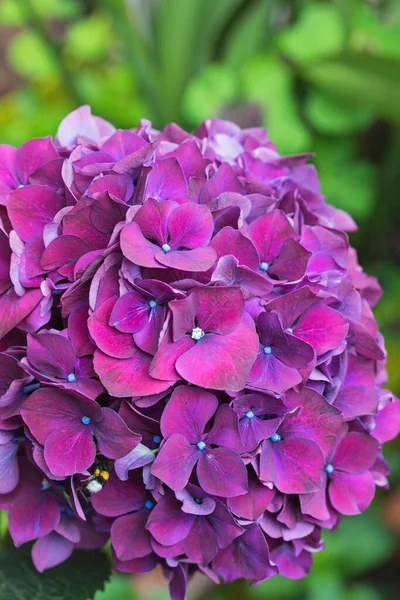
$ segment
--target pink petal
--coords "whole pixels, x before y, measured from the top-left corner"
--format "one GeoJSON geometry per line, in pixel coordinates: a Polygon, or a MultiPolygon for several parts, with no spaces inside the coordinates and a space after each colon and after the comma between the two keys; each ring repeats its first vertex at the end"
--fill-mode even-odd
{"type": "Polygon", "coordinates": [[[61,335],[44,332],[40,334],[27,336],[27,356],[30,363],[37,369],[47,375],[66,379],[68,375],[74,373],[75,361],[75,355],[74,350],[70,341],[61,335]]]}
{"type": "Polygon", "coordinates": [[[349,327],[342,315],[335,310],[323,304],[319,304],[311,307],[301,316],[294,329],[294,334],[312,345],[318,355],[323,354],[340,346],[346,337],[349,327]]]}
{"type": "Polygon", "coordinates": [[[216,397],[204,390],[183,385],[180,385],[175,389],[162,414],[161,421],[161,431],[164,439],[175,433],[184,435],[190,442],[195,444],[201,440],[206,426],[208,422],[216,412],[218,405],[218,401],[216,397]]]}
{"type": "Polygon", "coordinates": [[[214,228],[214,223],[211,212],[207,206],[198,205],[193,203],[186,203],[179,206],[172,211],[169,217],[168,224],[168,229],[171,247],[176,248],[182,247],[190,249],[194,249],[208,244],[212,236],[214,228]]]}
{"type": "Polygon", "coordinates": [[[177,359],[176,368],[179,374],[186,380],[201,387],[222,390],[239,391],[245,387],[252,366],[257,355],[258,347],[258,337],[255,331],[254,322],[246,312],[241,323],[230,335],[207,334],[191,348],[177,359]],[[246,352],[242,352],[245,346],[246,352]]]}
{"type": "Polygon", "coordinates": [[[56,533],[52,532],[46,536],[38,539],[35,543],[32,549],[32,559],[35,566],[39,573],[43,573],[47,569],[57,566],[67,560],[71,555],[75,547],[75,544],[56,533]]]}
{"type": "MultiPolygon", "coordinates": [[[[155,253],[155,258],[158,263],[158,267],[164,266],[185,271],[198,272],[205,272],[213,265],[216,259],[216,255],[214,249],[210,247],[201,247],[191,250],[172,250],[166,253],[160,250],[155,253]]],[[[151,265],[143,265],[147,267],[151,265]]]]}
{"type": "Polygon", "coordinates": [[[342,514],[347,515],[355,515],[365,511],[371,503],[375,493],[375,484],[372,476],[370,472],[366,472],[358,475],[352,475],[337,471],[334,471],[331,476],[331,481],[329,485],[329,496],[332,504],[335,509],[342,514]]]}
{"type": "Polygon", "coordinates": [[[96,454],[96,447],[89,427],[80,425],[80,427],[69,425],[57,430],[50,434],[45,443],[44,456],[46,462],[52,474],[58,477],[66,477],[78,473],[84,472],[93,464],[96,454]]]}
{"type": "Polygon", "coordinates": [[[347,434],[340,442],[337,448],[333,459],[331,462],[335,469],[346,472],[350,474],[360,474],[371,468],[375,462],[378,454],[379,446],[376,440],[367,435],[353,431],[347,434]]]}
{"type": "Polygon", "coordinates": [[[139,225],[135,221],[124,226],[121,232],[120,239],[121,249],[125,257],[135,264],[145,267],[163,268],[158,261],[155,260],[155,255],[159,252],[160,248],[146,239],[140,229],[139,225]]]}
{"type": "Polygon", "coordinates": [[[115,303],[115,296],[102,303],[99,307],[88,319],[88,328],[91,335],[98,348],[112,357],[121,358],[128,358],[134,355],[137,351],[131,334],[122,333],[113,327],[109,325],[110,320],[115,303]]]}
{"type": "Polygon", "coordinates": [[[206,449],[200,456],[197,468],[197,474],[200,485],[206,493],[227,498],[238,496],[247,492],[248,488],[248,480],[246,468],[242,460],[238,454],[227,448],[206,449]]]}
{"type": "Polygon", "coordinates": [[[180,491],[186,486],[199,456],[200,451],[186,439],[183,435],[177,434],[173,434],[165,442],[159,452],[151,468],[151,473],[175,491],[180,491]]]}
{"type": "Polygon", "coordinates": [[[51,188],[46,186],[36,185],[23,187],[14,191],[9,195],[7,205],[8,214],[13,227],[21,239],[26,242],[30,241],[39,235],[42,235],[44,227],[47,223],[51,223],[56,214],[63,207],[62,198],[51,188]]]}
{"type": "Polygon", "coordinates": [[[168,389],[172,382],[168,381],[163,381],[153,378],[149,373],[152,357],[135,347],[131,357],[120,359],[111,357],[98,350],[94,353],[94,368],[104,386],[111,395],[120,398],[132,396],[146,396],[159,393],[168,389]]]}
{"type": "Polygon", "coordinates": [[[1,316],[0,323],[0,339],[2,338],[15,327],[19,325],[35,308],[39,303],[43,296],[39,289],[25,291],[25,294],[21,297],[16,295],[12,287],[0,296],[0,312],[1,316]]]}

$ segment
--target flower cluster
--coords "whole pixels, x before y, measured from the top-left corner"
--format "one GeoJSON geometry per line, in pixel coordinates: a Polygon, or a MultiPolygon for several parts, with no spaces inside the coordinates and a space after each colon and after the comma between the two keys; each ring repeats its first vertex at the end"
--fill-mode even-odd
{"type": "Polygon", "coordinates": [[[322,548],[321,529],[336,527],[342,515],[354,515],[368,508],[377,486],[386,487],[388,471],[381,445],[400,431],[400,403],[384,386],[386,379],[384,345],[371,309],[381,295],[377,281],[362,271],[346,233],[356,228],[350,216],[326,203],[308,154],[281,157],[263,128],[243,129],[225,120],[207,119],[193,135],[171,123],[158,132],[144,119],[135,130],[118,130],[83,107],[63,119],[56,137],[30,140],[19,148],[0,145],[0,508],[8,510],[10,534],[17,546],[33,540],[33,561],[40,572],[67,559],[75,548],[98,548],[111,538],[115,569],[136,574],[162,565],[174,599],[184,599],[187,580],[198,569],[217,582],[245,578],[257,583],[278,573],[294,579],[308,574],[314,553],[322,548]]]}

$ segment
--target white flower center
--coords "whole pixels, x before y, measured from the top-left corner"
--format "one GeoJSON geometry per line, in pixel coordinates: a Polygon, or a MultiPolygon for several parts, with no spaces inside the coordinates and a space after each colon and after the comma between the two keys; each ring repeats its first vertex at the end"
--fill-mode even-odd
{"type": "Polygon", "coordinates": [[[204,338],[205,333],[201,328],[197,327],[195,329],[194,327],[191,333],[191,338],[195,340],[195,341],[199,341],[203,336],[204,338]]]}

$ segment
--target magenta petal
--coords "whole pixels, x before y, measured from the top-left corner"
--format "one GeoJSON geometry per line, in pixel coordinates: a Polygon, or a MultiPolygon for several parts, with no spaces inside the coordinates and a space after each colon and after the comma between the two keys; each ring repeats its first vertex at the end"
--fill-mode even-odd
{"type": "Polygon", "coordinates": [[[207,204],[221,194],[227,192],[235,192],[239,194],[243,192],[243,188],[231,165],[224,161],[219,168],[201,190],[199,201],[202,204],[207,204]]]}
{"type": "Polygon", "coordinates": [[[218,259],[230,255],[234,256],[240,265],[244,265],[253,270],[254,271],[259,269],[259,258],[256,250],[250,239],[244,236],[243,233],[230,227],[223,227],[213,238],[209,244],[215,249],[218,259]]]}
{"type": "Polygon", "coordinates": [[[143,295],[136,291],[132,291],[125,294],[116,301],[110,316],[109,324],[114,327],[123,332],[133,333],[138,332],[147,324],[151,317],[151,310],[149,306],[149,302],[143,295]]]}
{"type": "Polygon", "coordinates": [[[181,251],[172,250],[166,253],[160,250],[154,255],[158,263],[158,267],[163,266],[184,271],[199,272],[204,272],[211,268],[216,259],[216,255],[214,249],[210,247],[202,247],[191,250],[179,250],[181,251]]]}
{"type": "Polygon", "coordinates": [[[330,513],[328,509],[327,502],[326,480],[327,478],[324,472],[323,477],[324,482],[321,490],[308,494],[301,494],[299,497],[302,512],[315,518],[321,521],[329,520],[330,516],[330,513]]]}
{"type": "Polygon", "coordinates": [[[154,378],[149,374],[149,370],[152,359],[150,355],[146,354],[137,348],[135,348],[132,357],[121,359],[111,357],[97,350],[94,355],[94,368],[104,386],[110,394],[118,398],[133,396],[146,396],[159,393],[166,390],[172,383],[168,381],[162,381],[154,378]]]}
{"type": "Polygon", "coordinates": [[[308,261],[311,255],[306,249],[293,239],[288,239],[283,245],[278,257],[268,269],[268,272],[279,279],[294,282],[299,280],[304,276],[308,261]]]}
{"type": "Polygon", "coordinates": [[[213,568],[223,579],[227,584],[239,578],[252,579],[258,581],[262,580],[273,574],[274,570],[270,563],[269,551],[267,543],[263,534],[258,525],[251,525],[242,535],[234,540],[232,544],[225,549],[219,551],[212,564],[213,568]]]}
{"type": "Polygon", "coordinates": [[[258,218],[249,225],[248,232],[249,236],[258,251],[260,261],[270,264],[273,259],[277,257],[285,241],[289,238],[295,238],[295,233],[286,215],[281,210],[276,210],[258,218]]]}
{"type": "Polygon", "coordinates": [[[183,540],[182,545],[185,553],[191,561],[201,566],[205,566],[208,565],[218,552],[218,545],[215,530],[209,521],[205,518],[197,517],[194,521],[192,528],[187,537],[183,540]]]}
{"type": "Polygon", "coordinates": [[[225,335],[234,332],[237,327],[241,323],[244,312],[244,300],[240,288],[236,287],[210,287],[198,289],[193,292],[197,300],[197,310],[198,326],[202,328],[205,332],[210,332],[225,335]]]}
{"type": "Polygon", "coordinates": [[[39,303],[43,297],[40,290],[27,290],[22,297],[17,296],[13,288],[10,288],[0,296],[0,312],[1,316],[0,323],[0,340],[15,327],[19,325],[35,308],[39,303]]]}
{"type": "Polygon", "coordinates": [[[195,341],[188,335],[184,335],[179,341],[175,342],[172,341],[172,331],[170,328],[166,333],[161,341],[158,349],[151,363],[150,374],[157,379],[174,382],[181,378],[175,367],[177,359],[184,353],[195,345],[195,341]]]}
{"type": "Polygon", "coordinates": [[[146,495],[141,475],[137,472],[130,475],[129,480],[125,481],[120,481],[113,471],[106,486],[98,493],[92,496],[92,503],[95,511],[101,515],[108,517],[115,517],[139,510],[144,506],[146,495]]]}
{"type": "Polygon", "coordinates": [[[52,240],[43,253],[40,263],[42,268],[49,272],[59,268],[76,262],[83,255],[90,251],[90,248],[85,240],[75,235],[62,235],[52,240]]]}
{"type": "Polygon", "coordinates": [[[74,372],[75,362],[75,354],[71,342],[66,338],[60,335],[45,332],[40,334],[27,336],[27,357],[32,366],[40,371],[44,374],[66,379],[68,375],[74,372]]]}
{"type": "Polygon", "coordinates": [[[51,492],[47,493],[40,493],[29,495],[16,503],[9,512],[9,531],[15,545],[18,547],[25,543],[48,534],[56,527],[60,519],[60,508],[54,495],[51,492]]]}
{"type": "Polygon", "coordinates": [[[189,249],[195,249],[208,244],[211,238],[214,227],[214,222],[210,211],[207,206],[198,205],[193,203],[187,203],[179,206],[171,212],[168,222],[168,229],[170,237],[170,244],[172,248],[177,248],[181,247],[189,249]]]}
{"type": "Polygon", "coordinates": [[[188,441],[195,444],[202,439],[203,433],[207,423],[211,419],[218,407],[218,402],[216,397],[204,390],[183,385],[179,385],[174,391],[163,412],[161,419],[161,431],[164,439],[175,433],[184,435],[188,441]]]}
{"type": "Polygon", "coordinates": [[[88,325],[89,331],[98,348],[110,356],[118,358],[128,358],[134,355],[136,350],[132,335],[127,333],[123,333],[117,330],[109,324],[113,308],[115,304],[115,298],[110,298],[104,302],[97,309],[88,319],[88,325]]]}
{"type": "Polygon", "coordinates": [[[235,497],[228,500],[229,509],[238,517],[252,521],[259,519],[267,508],[274,496],[275,492],[274,490],[264,485],[262,485],[256,477],[249,476],[249,480],[248,484],[249,488],[246,494],[235,497]]]}
{"type": "Polygon", "coordinates": [[[187,439],[182,435],[178,434],[174,434],[165,441],[151,468],[151,473],[162,481],[175,491],[181,491],[187,484],[193,469],[199,457],[199,451],[196,446],[191,445],[187,439]]]}
{"type": "Polygon", "coordinates": [[[249,373],[257,354],[258,346],[258,337],[255,331],[254,324],[250,316],[245,314],[242,322],[233,333],[226,335],[207,334],[189,350],[180,356],[176,362],[176,369],[181,376],[191,383],[206,388],[221,390],[239,391],[245,387],[249,373]],[[243,347],[246,347],[246,353],[243,353],[243,347]]]}
{"type": "Polygon", "coordinates": [[[349,327],[342,315],[335,310],[323,304],[311,306],[300,318],[294,329],[294,334],[309,343],[319,355],[339,347],[346,337],[349,327]]]}
{"type": "Polygon", "coordinates": [[[365,387],[347,386],[343,385],[341,388],[334,402],[335,407],[341,411],[345,420],[348,421],[363,416],[377,414],[378,408],[379,397],[376,389],[370,389],[365,387]]]}
{"type": "Polygon", "coordinates": [[[161,544],[166,546],[170,546],[182,541],[189,533],[196,516],[182,511],[180,505],[173,496],[164,496],[157,504],[151,512],[147,524],[147,528],[155,539],[161,544]]]}
{"type": "Polygon", "coordinates": [[[81,424],[80,428],[71,426],[56,430],[48,437],[45,444],[44,455],[45,460],[51,472],[57,477],[62,477],[84,472],[93,464],[96,454],[96,447],[89,427],[81,424]]]}
{"type": "Polygon", "coordinates": [[[238,420],[237,415],[229,405],[224,404],[219,406],[215,416],[214,422],[211,431],[206,436],[207,444],[222,446],[230,449],[239,453],[243,450],[241,438],[239,431],[238,420]]]}
{"type": "Polygon", "coordinates": [[[148,532],[145,528],[146,522],[148,518],[148,512],[145,508],[135,513],[119,517],[113,524],[111,528],[111,538],[113,547],[118,558],[125,561],[137,558],[141,558],[151,553],[152,549],[150,545],[150,536],[148,532]]]}
{"type": "Polygon", "coordinates": [[[41,538],[36,541],[32,549],[32,560],[37,570],[42,573],[47,569],[52,568],[66,561],[71,555],[75,547],[75,544],[56,533],[52,532],[46,536],[41,538]]]}
{"type": "Polygon", "coordinates": [[[152,198],[159,201],[169,200],[173,198],[186,198],[188,193],[186,180],[179,163],[175,158],[169,158],[160,161],[155,164],[148,175],[145,188],[144,199],[148,198],[152,198]]]}
{"type": "Polygon", "coordinates": [[[146,239],[140,229],[139,225],[137,223],[133,222],[125,225],[121,232],[120,241],[122,251],[125,257],[135,264],[145,267],[154,267],[162,268],[162,266],[156,261],[155,256],[160,250],[160,248],[146,239]]]}
{"type": "Polygon", "coordinates": [[[367,435],[356,432],[350,432],[341,440],[336,450],[334,457],[331,462],[335,469],[346,472],[350,474],[359,474],[371,468],[377,458],[379,446],[376,440],[367,435]]]}
{"type": "Polygon", "coordinates": [[[275,485],[282,493],[293,494],[309,493],[321,489],[322,481],[322,475],[325,463],[323,455],[320,449],[314,442],[304,439],[288,439],[273,444],[273,451],[275,460],[276,474],[276,478],[275,485]]]}
{"type": "Polygon", "coordinates": [[[33,186],[26,186],[12,192],[9,196],[7,204],[8,214],[13,227],[21,239],[26,242],[30,241],[43,233],[43,229],[46,224],[52,222],[54,217],[63,206],[61,197],[50,187],[39,185],[33,186]]]}
{"type": "Polygon", "coordinates": [[[238,454],[226,448],[206,449],[200,456],[197,468],[197,474],[200,485],[205,492],[212,495],[221,496],[228,498],[247,493],[248,483],[247,472],[243,462],[238,454]]]}
{"type": "Polygon", "coordinates": [[[390,397],[385,406],[380,410],[378,415],[375,418],[375,427],[371,433],[371,435],[381,443],[394,439],[400,431],[400,402],[397,398],[390,395],[390,397]]]}
{"type": "Polygon", "coordinates": [[[248,378],[249,384],[256,389],[264,390],[281,394],[302,382],[302,378],[298,370],[286,365],[272,354],[265,354],[262,347],[255,361],[248,378]]]}
{"type": "Polygon", "coordinates": [[[372,476],[370,472],[366,472],[358,475],[352,475],[336,471],[331,474],[331,481],[329,485],[329,497],[334,508],[339,512],[345,515],[353,515],[358,514],[366,510],[370,504],[374,496],[375,490],[375,484],[372,476]]]}
{"type": "Polygon", "coordinates": [[[127,455],[141,441],[141,436],[131,431],[120,416],[112,409],[106,407],[102,409],[103,415],[103,419],[98,423],[93,423],[92,429],[95,436],[99,451],[107,457],[113,459],[121,458],[127,455]]]}
{"type": "Polygon", "coordinates": [[[48,437],[54,432],[65,427],[67,425],[78,430],[82,427],[81,417],[86,415],[94,421],[100,420],[102,412],[100,406],[94,401],[84,397],[78,393],[61,390],[53,388],[41,388],[32,393],[25,402],[21,411],[21,416],[38,442],[43,445],[48,437]]]}

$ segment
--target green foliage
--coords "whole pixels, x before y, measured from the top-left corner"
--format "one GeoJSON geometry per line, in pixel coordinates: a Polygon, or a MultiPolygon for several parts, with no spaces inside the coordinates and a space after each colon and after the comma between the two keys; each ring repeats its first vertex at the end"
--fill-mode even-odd
{"type": "Polygon", "coordinates": [[[102,588],[110,573],[110,564],[105,554],[100,551],[77,552],[64,564],[42,574],[38,573],[33,567],[29,552],[25,548],[16,550],[10,547],[0,546],[0,596],[2,600],[31,600],[35,598],[39,600],[90,600],[98,589],[102,588]]]}

